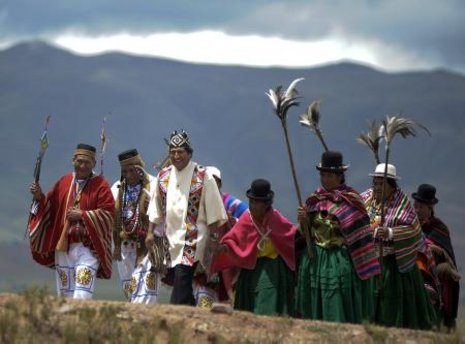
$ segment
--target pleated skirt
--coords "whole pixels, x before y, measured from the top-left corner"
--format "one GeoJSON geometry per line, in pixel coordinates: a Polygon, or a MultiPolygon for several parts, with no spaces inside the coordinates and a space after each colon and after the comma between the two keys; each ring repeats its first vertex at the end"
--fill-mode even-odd
{"type": "Polygon", "coordinates": [[[296,316],[309,319],[339,322],[360,323],[364,320],[368,321],[374,316],[374,302],[373,295],[370,295],[372,280],[364,281],[359,278],[354,268],[348,251],[345,246],[327,249],[313,244],[313,257],[310,259],[306,252],[301,257],[299,265],[296,295],[296,316]]]}
{"type": "Polygon", "coordinates": [[[238,310],[246,310],[261,315],[273,315],[294,316],[294,303],[295,273],[289,269],[282,258],[278,256],[276,259],[272,259],[264,257],[257,259],[256,267],[252,270],[242,269],[236,283],[235,293],[234,308],[238,310]]]}
{"type": "Polygon", "coordinates": [[[378,291],[377,282],[373,284],[373,294],[375,298],[375,322],[380,325],[398,327],[417,329],[431,329],[437,322],[437,315],[425,288],[422,275],[416,265],[407,272],[401,273],[398,271],[396,259],[393,255],[383,257],[382,264],[383,282],[382,287],[378,291]]]}

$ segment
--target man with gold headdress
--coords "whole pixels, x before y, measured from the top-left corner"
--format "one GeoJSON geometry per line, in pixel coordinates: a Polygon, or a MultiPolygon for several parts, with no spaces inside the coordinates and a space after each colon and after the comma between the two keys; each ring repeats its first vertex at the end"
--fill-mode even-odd
{"type": "Polygon", "coordinates": [[[156,303],[158,297],[160,280],[159,274],[152,272],[145,242],[148,226],[147,210],[151,195],[156,186],[156,178],[144,170],[144,161],[136,149],[132,149],[122,152],[118,156],[121,168],[121,179],[113,184],[112,191],[116,205],[116,216],[113,234],[114,246],[113,258],[116,262],[124,294],[131,303],[156,303]]]}
{"type": "Polygon", "coordinates": [[[93,295],[96,278],[110,279],[112,270],[111,261],[111,243],[114,212],[114,202],[109,185],[103,177],[95,175],[93,171],[96,161],[96,148],[86,144],[78,144],[72,160],[74,171],[62,177],[47,194],[43,194],[39,183],[32,183],[30,191],[33,195],[34,201],[28,226],[33,259],[40,264],[55,269],[58,295],[78,299],[90,299],[93,295]]]}
{"type": "Polygon", "coordinates": [[[214,178],[204,167],[191,160],[193,152],[187,133],[183,130],[180,134],[176,131],[171,134],[169,144],[169,152],[172,165],[161,170],[157,176],[158,184],[151,199],[148,212],[150,224],[146,240],[147,248],[154,244],[154,236],[165,236],[168,242],[169,250],[169,258],[167,262],[168,272],[167,280],[171,280],[173,287],[170,303],[177,304],[195,305],[195,299],[193,293],[193,278],[195,273],[204,273],[209,270],[212,255],[208,253],[210,232],[225,223],[228,218],[222,202],[222,198],[214,178]],[[155,230],[155,224],[165,223],[163,231],[155,230]]]}

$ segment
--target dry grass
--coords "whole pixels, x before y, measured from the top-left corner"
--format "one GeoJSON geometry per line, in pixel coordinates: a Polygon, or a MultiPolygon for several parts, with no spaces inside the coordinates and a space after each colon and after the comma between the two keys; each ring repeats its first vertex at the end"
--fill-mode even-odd
{"type": "Polygon", "coordinates": [[[230,315],[226,314],[215,314],[205,310],[189,307],[162,305],[137,305],[113,301],[76,301],[52,297],[45,288],[36,287],[28,290],[20,295],[12,294],[0,294],[0,343],[126,343],[219,343],[383,343],[465,343],[463,331],[459,330],[450,334],[387,328],[371,325],[358,325],[331,323],[285,318],[257,316],[244,312],[234,312],[230,315]]]}

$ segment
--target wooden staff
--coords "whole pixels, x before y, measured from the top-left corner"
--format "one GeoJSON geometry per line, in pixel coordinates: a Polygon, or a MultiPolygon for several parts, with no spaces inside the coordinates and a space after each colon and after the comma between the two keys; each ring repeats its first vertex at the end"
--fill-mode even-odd
{"type": "MultiPolygon", "coordinates": [[[[287,112],[291,107],[299,105],[297,101],[297,95],[296,84],[305,78],[297,78],[289,86],[285,92],[281,86],[279,86],[275,89],[270,89],[268,93],[265,93],[269,98],[271,100],[274,112],[280,120],[283,129],[292,175],[297,198],[300,207],[303,204],[300,190],[297,178],[289,137],[287,125],[287,112]]],[[[301,227],[305,235],[308,253],[310,257],[312,256],[311,245],[311,238],[310,236],[308,222],[301,223],[301,227]]]]}

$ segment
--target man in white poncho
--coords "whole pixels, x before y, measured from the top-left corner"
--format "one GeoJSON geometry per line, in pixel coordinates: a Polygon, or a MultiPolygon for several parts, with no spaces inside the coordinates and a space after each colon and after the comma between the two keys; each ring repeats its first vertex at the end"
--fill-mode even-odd
{"type": "Polygon", "coordinates": [[[179,133],[175,131],[171,135],[169,143],[169,152],[172,165],[161,170],[157,177],[158,183],[150,202],[148,212],[150,224],[146,240],[147,247],[154,244],[154,236],[165,236],[169,247],[166,264],[168,269],[166,282],[173,285],[170,304],[179,304],[194,305],[193,284],[194,274],[200,274],[208,272],[212,254],[209,253],[210,231],[225,223],[228,218],[223,205],[222,198],[214,178],[204,167],[191,160],[193,152],[187,133],[183,130],[179,133]],[[162,232],[156,224],[166,223],[162,232]]]}

